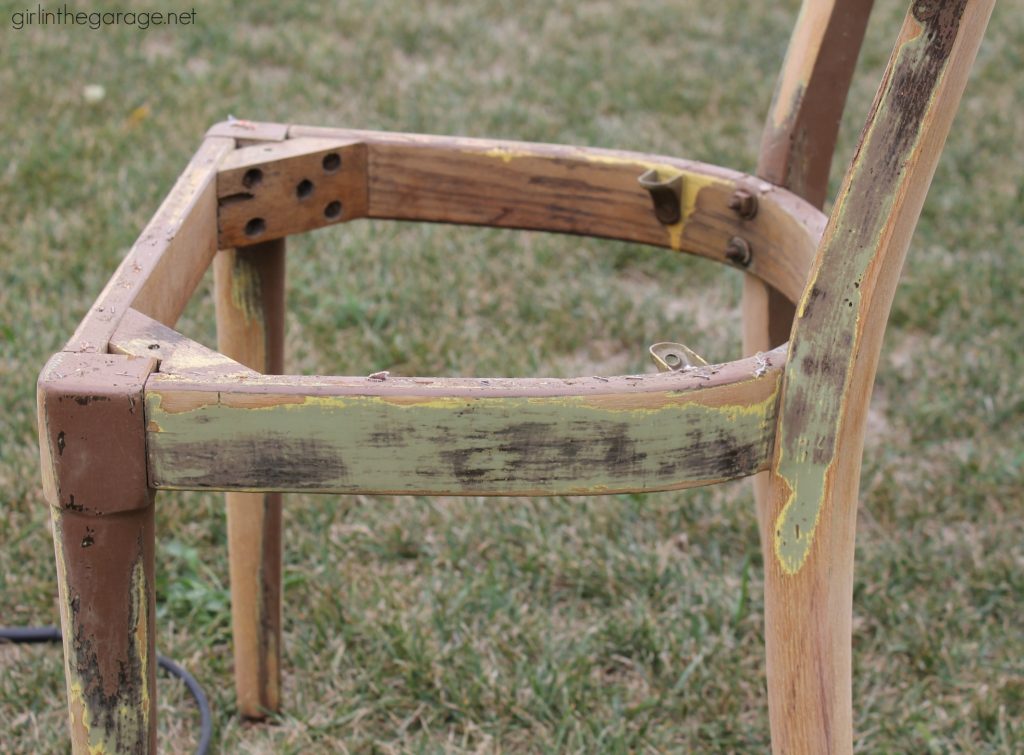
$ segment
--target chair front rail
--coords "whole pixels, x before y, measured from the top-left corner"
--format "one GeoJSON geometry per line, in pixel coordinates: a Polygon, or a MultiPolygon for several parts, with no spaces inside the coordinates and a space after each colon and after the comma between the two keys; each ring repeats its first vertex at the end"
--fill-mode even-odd
{"type": "Polygon", "coordinates": [[[561,379],[259,376],[205,377],[155,373],[147,383],[145,403],[150,481],[156,489],[189,489],[474,495],[595,494],[676,489],[741,477],[765,469],[770,456],[784,348],[758,357],[681,373],[561,379]]]}

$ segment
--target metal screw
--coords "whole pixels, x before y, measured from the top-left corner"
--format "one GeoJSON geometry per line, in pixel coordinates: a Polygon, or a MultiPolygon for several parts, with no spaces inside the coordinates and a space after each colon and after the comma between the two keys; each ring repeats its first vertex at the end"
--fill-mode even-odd
{"type": "Polygon", "coordinates": [[[758,209],[758,198],[745,189],[737,189],[730,198],[728,205],[729,208],[734,211],[742,218],[747,220],[752,219],[757,215],[758,209]]]}
{"type": "Polygon", "coordinates": [[[729,241],[726,250],[725,256],[730,262],[743,267],[748,267],[752,259],[752,250],[750,244],[744,239],[740,237],[732,237],[729,241]]]}

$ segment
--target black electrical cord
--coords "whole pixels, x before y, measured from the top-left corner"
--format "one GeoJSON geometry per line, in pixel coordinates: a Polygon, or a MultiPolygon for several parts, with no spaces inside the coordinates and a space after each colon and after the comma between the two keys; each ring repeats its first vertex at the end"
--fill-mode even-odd
{"type": "MultiPolygon", "coordinates": [[[[197,755],[207,755],[212,735],[212,718],[208,700],[204,691],[196,679],[178,664],[164,656],[158,654],[158,665],[172,675],[182,680],[195,702],[201,717],[199,742],[196,751],[197,755]]],[[[15,643],[23,643],[30,644],[63,641],[60,629],[54,626],[41,626],[39,627],[0,627],[0,641],[6,640],[15,643]]]]}

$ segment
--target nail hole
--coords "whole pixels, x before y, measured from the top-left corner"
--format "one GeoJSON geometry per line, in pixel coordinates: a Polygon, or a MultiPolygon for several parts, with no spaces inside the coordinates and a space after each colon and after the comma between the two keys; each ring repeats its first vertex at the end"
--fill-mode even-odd
{"type": "Polygon", "coordinates": [[[313,192],[314,186],[313,182],[307,179],[303,179],[296,187],[296,195],[299,199],[303,199],[309,196],[313,192]]]}
{"type": "Polygon", "coordinates": [[[681,363],[681,359],[678,355],[673,353],[670,353],[665,355],[665,362],[671,366],[677,365],[681,363]]]}
{"type": "Polygon", "coordinates": [[[342,210],[342,205],[340,201],[332,201],[324,208],[324,214],[327,219],[335,219],[341,216],[342,210]]]}
{"type": "Polygon", "coordinates": [[[242,183],[247,188],[252,188],[260,184],[263,178],[263,171],[257,168],[251,168],[243,176],[242,183]]]}
{"type": "Polygon", "coordinates": [[[262,234],[266,229],[266,224],[264,218],[253,218],[246,223],[244,230],[245,235],[251,237],[256,237],[262,234]]]}
{"type": "Polygon", "coordinates": [[[158,343],[148,344],[148,349],[151,350],[155,350],[160,348],[160,344],[158,343]]]}
{"type": "Polygon", "coordinates": [[[341,158],[339,154],[335,153],[330,153],[325,155],[322,161],[322,165],[325,171],[330,172],[337,171],[341,166],[341,158]]]}

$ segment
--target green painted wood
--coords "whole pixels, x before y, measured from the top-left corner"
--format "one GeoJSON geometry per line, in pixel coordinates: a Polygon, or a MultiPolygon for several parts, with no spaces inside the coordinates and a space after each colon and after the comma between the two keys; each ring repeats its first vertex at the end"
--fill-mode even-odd
{"type": "Polygon", "coordinates": [[[943,3],[917,0],[903,30],[825,232],[809,282],[798,308],[783,393],[774,482],[788,492],[775,524],[775,552],[785,573],[798,572],[807,558],[830,486],[829,479],[839,462],[837,448],[843,433],[861,434],[886,321],[911,236],[994,0],[957,0],[943,3]],[[970,27],[969,33],[961,33],[961,25],[970,27]]]}
{"type": "Polygon", "coordinates": [[[704,376],[670,374],[570,381],[438,380],[432,393],[410,377],[383,381],[351,377],[313,386],[310,379],[264,377],[204,386],[157,374],[147,385],[146,403],[151,484],[161,488],[488,495],[581,494],[672,489],[726,480],[764,470],[770,455],[782,358],[776,354],[775,367],[766,370],[765,358],[738,363],[747,374],[734,382],[709,386],[715,366],[704,368],[704,376]],[[562,386],[562,395],[543,395],[548,383],[562,386]]]}

